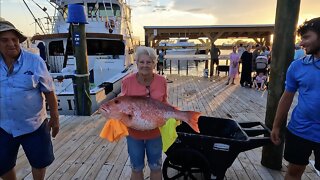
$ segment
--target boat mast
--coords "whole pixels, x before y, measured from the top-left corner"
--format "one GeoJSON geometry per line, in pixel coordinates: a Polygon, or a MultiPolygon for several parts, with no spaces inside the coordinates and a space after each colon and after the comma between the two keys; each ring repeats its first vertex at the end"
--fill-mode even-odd
{"type": "Polygon", "coordinates": [[[34,2],[42,11],[46,13],[47,16],[49,21],[52,23],[50,16],[46,11],[47,11],[47,8],[43,7],[43,8],[37,3],[33,0],[31,1],[34,2]]]}
{"type": "Polygon", "coordinates": [[[35,21],[43,33],[44,34],[46,34],[43,29],[39,22],[38,21],[35,17],[34,15],[27,4],[26,4],[25,0],[23,0],[24,3],[29,11],[33,17],[35,21]]]}

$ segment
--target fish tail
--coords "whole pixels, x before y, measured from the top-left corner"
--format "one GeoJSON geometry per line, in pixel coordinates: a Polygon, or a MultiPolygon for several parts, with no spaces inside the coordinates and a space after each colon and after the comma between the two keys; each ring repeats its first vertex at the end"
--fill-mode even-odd
{"type": "Polygon", "coordinates": [[[200,133],[200,131],[198,125],[198,120],[201,114],[200,112],[191,111],[187,111],[188,117],[188,121],[185,122],[192,128],[192,129],[198,133],[200,133]]]}

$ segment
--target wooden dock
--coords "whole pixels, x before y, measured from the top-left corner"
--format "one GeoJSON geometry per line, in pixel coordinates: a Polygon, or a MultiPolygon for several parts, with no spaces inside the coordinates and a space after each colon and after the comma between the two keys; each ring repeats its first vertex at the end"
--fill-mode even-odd
{"type": "MultiPolygon", "coordinates": [[[[46,177],[53,180],[60,179],[70,180],[71,179],[80,179],[91,180],[95,179],[126,180],[130,179],[130,162],[127,151],[126,142],[124,138],[116,143],[110,143],[102,139],[98,136],[106,120],[98,114],[89,117],[69,116],[60,116],[61,122],[61,128],[60,132],[53,142],[56,159],[52,165],[48,167],[46,177]]],[[[226,77],[205,78],[201,77],[187,76],[171,75],[167,77],[174,82],[168,84],[169,92],[169,102],[183,110],[193,110],[202,112],[204,115],[216,117],[229,118],[242,122],[247,121],[259,121],[264,122],[266,107],[267,91],[257,91],[253,89],[243,88],[239,84],[226,86],[226,77]]],[[[240,180],[254,180],[265,179],[263,180],[283,179],[286,170],[287,162],[283,160],[283,167],[281,171],[277,171],[266,168],[260,164],[262,147],[240,153],[230,168],[227,170],[225,179],[240,180]]],[[[18,179],[32,179],[31,168],[22,150],[20,148],[16,168],[18,179]]],[[[320,179],[310,165],[306,169],[302,179],[307,180],[311,180],[320,179]]],[[[146,167],[145,179],[149,179],[149,171],[146,167]]]]}

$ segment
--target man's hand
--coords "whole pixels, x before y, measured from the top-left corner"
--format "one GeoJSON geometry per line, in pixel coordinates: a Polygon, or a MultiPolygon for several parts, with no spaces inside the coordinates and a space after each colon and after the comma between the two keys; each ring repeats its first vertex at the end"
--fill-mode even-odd
{"type": "Polygon", "coordinates": [[[271,140],[275,145],[279,145],[281,143],[280,134],[280,128],[273,128],[271,134],[271,140]]]}
{"type": "Polygon", "coordinates": [[[50,92],[44,93],[45,96],[48,104],[49,105],[50,113],[50,119],[48,125],[52,134],[53,139],[58,134],[59,130],[59,117],[58,106],[57,99],[53,91],[50,92]]]}
{"type": "Polygon", "coordinates": [[[48,124],[53,138],[55,138],[59,131],[60,124],[59,123],[59,116],[53,115],[55,116],[51,116],[48,124]]]}

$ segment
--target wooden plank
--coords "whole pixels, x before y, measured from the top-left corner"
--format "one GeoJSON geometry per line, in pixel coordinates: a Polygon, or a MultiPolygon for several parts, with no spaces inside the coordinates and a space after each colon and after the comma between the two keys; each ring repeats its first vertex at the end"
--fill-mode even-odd
{"type": "Polygon", "coordinates": [[[248,159],[252,164],[254,168],[255,168],[259,175],[260,175],[261,179],[266,180],[272,179],[272,177],[268,170],[267,169],[267,168],[262,166],[260,162],[261,156],[256,156],[258,155],[253,152],[255,150],[248,150],[250,151],[246,151],[245,154],[247,155],[248,159]]]}
{"type": "Polygon", "coordinates": [[[238,155],[238,158],[245,170],[247,174],[250,178],[250,179],[254,180],[258,180],[262,178],[260,176],[254,167],[248,159],[248,158],[244,152],[243,152],[238,155]]]}

